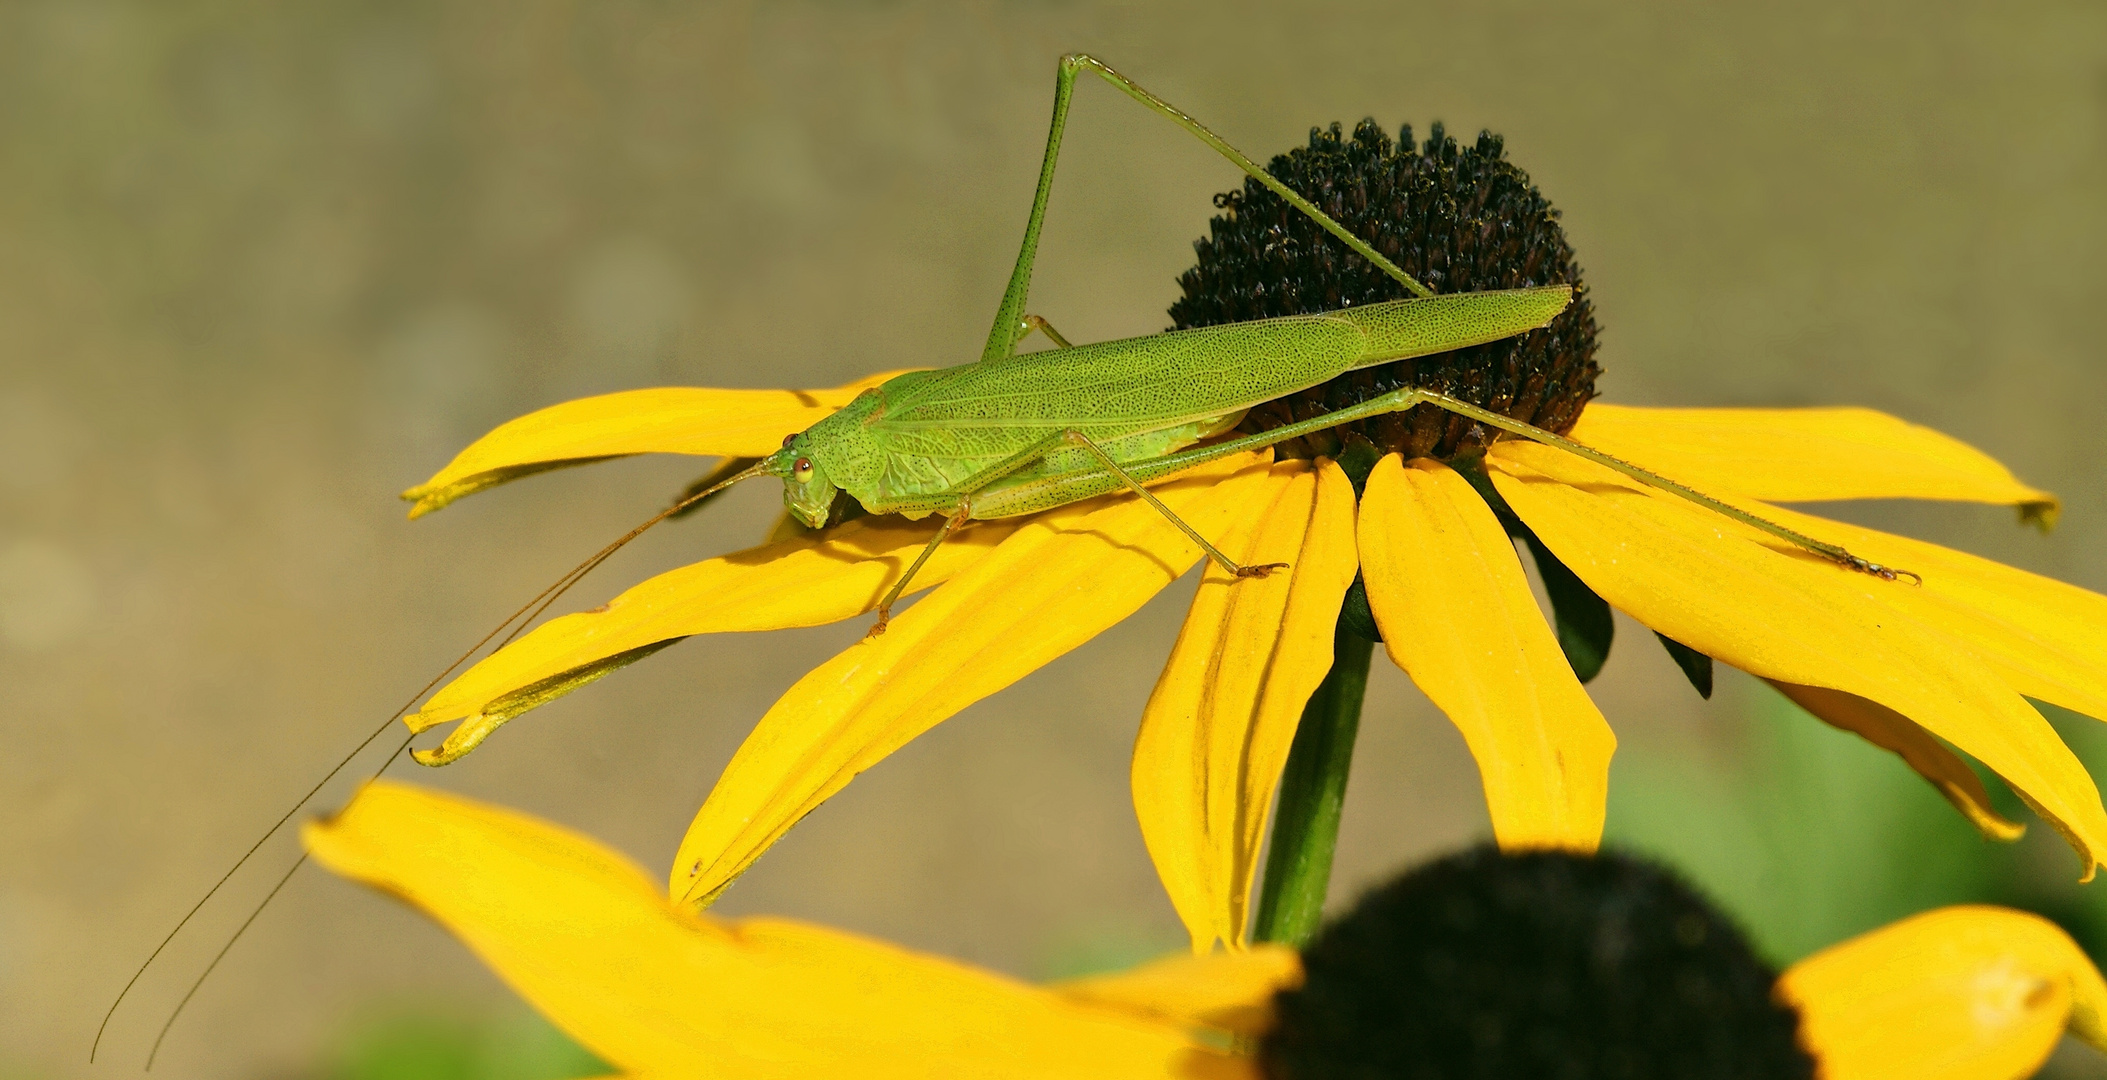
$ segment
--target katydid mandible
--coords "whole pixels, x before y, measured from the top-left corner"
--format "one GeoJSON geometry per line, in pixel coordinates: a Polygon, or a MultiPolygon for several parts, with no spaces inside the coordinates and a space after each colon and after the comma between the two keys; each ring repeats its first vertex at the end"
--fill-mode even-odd
{"type": "Polygon", "coordinates": [[[1566,308],[1569,285],[1438,296],[1194,119],[1091,56],[1073,53],[1059,62],[1052,122],[1019,257],[978,363],[907,373],[867,391],[829,418],[787,438],[779,451],[683,500],[686,505],[758,474],[784,479],[786,509],[809,528],[825,527],[839,491],[870,513],[944,517],[928,544],[882,599],[871,635],[884,632],[892,607],[936,548],[965,522],[1031,513],[1124,489],[1137,493],[1188,535],[1208,557],[1236,577],[1260,576],[1284,564],[1242,566],[1229,559],[1143,486],[1202,463],[1380,414],[1429,404],[1516,436],[1555,446],[1765,531],[1854,570],[1888,578],[1913,575],[1871,562],[1565,438],[1452,396],[1423,389],[1404,389],[1268,431],[1195,446],[1235,427],[1250,408],[1366,367],[1485,343],[1540,328],[1566,308]],[[1314,315],[1286,317],[1074,346],[1024,306],[1077,74],[1089,71],[1200,139],[1415,294],[1409,298],[1314,315]],[[1015,347],[1035,329],[1058,347],[1019,356],[1015,347]]]}

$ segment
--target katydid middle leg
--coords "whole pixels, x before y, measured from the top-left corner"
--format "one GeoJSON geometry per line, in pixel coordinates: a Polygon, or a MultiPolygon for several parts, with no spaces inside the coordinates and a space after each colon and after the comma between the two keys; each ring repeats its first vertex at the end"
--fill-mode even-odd
{"type": "Polygon", "coordinates": [[[1124,469],[1110,454],[1080,430],[1063,431],[1059,437],[1063,442],[1085,448],[1095,456],[1104,468],[1147,502],[1197,544],[1207,556],[1235,578],[1264,577],[1273,570],[1287,567],[1288,563],[1240,564],[1230,559],[1124,469]]]}
{"type": "Polygon", "coordinates": [[[1906,578],[1921,584],[1919,574],[1867,560],[1837,545],[1824,542],[1731,505],[1641,467],[1552,432],[1547,431],[1448,395],[1426,389],[1406,388],[1385,393],[1367,401],[1254,434],[1106,469],[1096,482],[1073,476],[1049,478],[1045,484],[1060,484],[1081,498],[1164,477],[1226,456],[1264,448],[1298,437],[1377,415],[1403,411],[1426,403],[1511,434],[1571,453],[1785,541],[1848,569],[1890,580],[1906,578]]]}
{"type": "Polygon", "coordinates": [[[1139,482],[1127,474],[1108,452],[1082,432],[1070,429],[1051,435],[980,474],[970,488],[945,510],[945,521],[889,591],[878,606],[878,618],[865,639],[883,634],[889,621],[891,608],[904,593],[916,573],[960,525],[975,516],[975,494],[1030,465],[1043,460],[1048,453],[1065,445],[1086,448],[1119,483],[1134,491],[1197,544],[1208,557],[1236,578],[1263,576],[1287,563],[1243,565],[1229,558],[1139,482]]]}
{"type": "Polygon", "coordinates": [[[1032,330],[1038,331],[1060,348],[1071,348],[1071,343],[1054,328],[1049,321],[1039,315],[1026,315],[1022,321],[1027,335],[1032,330]]]}

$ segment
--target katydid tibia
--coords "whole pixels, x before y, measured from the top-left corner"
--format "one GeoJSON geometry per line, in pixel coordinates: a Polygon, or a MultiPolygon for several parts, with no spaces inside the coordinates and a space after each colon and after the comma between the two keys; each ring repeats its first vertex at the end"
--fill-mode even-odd
{"type": "MultiPolygon", "coordinates": [[[[1224,438],[1249,409],[1367,366],[1494,341],[1543,326],[1565,309],[1571,294],[1566,284],[1439,296],[1202,125],[1092,57],[1078,54],[1061,59],[1049,136],[1018,260],[978,362],[902,375],[868,392],[759,460],[734,463],[546,589],[416,696],[426,693],[493,639],[510,640],[588,572],[641,532],[744,479],[767,474],[784,480],[787,510],[807,526],[824,527],[840,491],[872,513],[944,517],[925,549],[884,596],[872,633],[882,633],[891,608],[938,545],[966,521],[1026,514],[1126,489],[1149,501],[1220,565],[1239,577],[1262,575],[1273,566],[1238,566],[1153,496],[1144,485],[1202,463],[1385,413],[1431,405],[1490,429],[1560,448],[1789,542],[1849,569],[1891,579],[1916,576],[1868,561],[1573,441],[1451,394],[1409,386],[1259,433],[1224,438]],[[1406,289],[1413,297],[1338,310],[1075,346],[1024,306],[1076,77],[1087,70],[1200,139],[1406,289]],[[1036,329],[1058,348],[1019,356],[1015,347],[1036,329]]],[[[342,760],[237,861],[160,942],[112,1003],[95,1042],[140,976],[254,853],[410,706],[406,705],[342,760]]],[[[191,985],[185,1004],[217,963],[216,958],[191,985]]],[[[180,1003],[160,1031],[165,1036],[183,1007],[180,1003]]]]}

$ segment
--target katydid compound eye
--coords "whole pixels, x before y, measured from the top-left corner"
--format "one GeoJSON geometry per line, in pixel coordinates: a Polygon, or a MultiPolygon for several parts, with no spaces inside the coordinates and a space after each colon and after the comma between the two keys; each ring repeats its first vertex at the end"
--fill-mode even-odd
{"type": "Polygon", "coordinates": [[[800,457],[793,463],[793,474],[795,479],[801,483],[809,482],[813,471],[812,465],[809,459],[804,457],[800,457]]]}
{"type": "Polygon", "coordinates": [[[785,435],[782,444],[785,449],[791,446],[797,437],[798,432],[794,432],[785,435]]]}

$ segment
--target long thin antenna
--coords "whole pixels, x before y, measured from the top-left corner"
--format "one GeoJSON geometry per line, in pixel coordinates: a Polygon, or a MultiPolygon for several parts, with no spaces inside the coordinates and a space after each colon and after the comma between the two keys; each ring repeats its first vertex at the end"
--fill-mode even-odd
{"type": "MultiPolygon", "coordinates": [[[[237,941],[307,860],[307,855],[303,852],[267,894],[262,903],[257,906],[231,936],[184,995],[158,1033],[146,1060],[145,1071],[151,1071],[160,1046],[177,1018],[207,978],[237,941]]],[[[408,746],[407,739],[402,746],[408,746]]]]}
{"type": "MultiPolygon", "coordinates": [[[[343,757],[263,834],[243,854],[186,913],[134,972],[104,1015],[91,1046],[90,1063],[95,1062],[101,1040],[116,1011],[147,970],[200,911],[255,854],[273,836],[377,738],[444,680],[492,641],[504,635],[496,648],[503,648],[585,576],[647,530],[737,483],[765,472],[766,461],[761,461],[701,491],[688,491],[671,506],[643,522],[578,565],[519,608],[411,696],[400,708],[343,757]]],[[[156,1040],[148,1059],[148,1069],[163,1039],[181,1011],[229,949],[307,859],[304,852],[231,937],[172,1012],[156,1040]]],[[[378,778],[410,743],[409,737],[365,782],[378,778]]]]}
{"type": "MultiPolygon", "coordinates": [[[[151,1071],[163,1041],[187,1005],[235,944],[283,889],[309,857],[303,851],[281,878],[268,892],[227,940],[186,991],[157,1034],[146,1060],[145,1071],[151,1071]]],[[[414,736],[408,736],[402,740],[388,758],[365,782],[369,784],[387,770],[410,744],[414,736]]]]}

